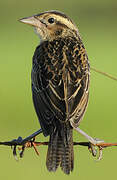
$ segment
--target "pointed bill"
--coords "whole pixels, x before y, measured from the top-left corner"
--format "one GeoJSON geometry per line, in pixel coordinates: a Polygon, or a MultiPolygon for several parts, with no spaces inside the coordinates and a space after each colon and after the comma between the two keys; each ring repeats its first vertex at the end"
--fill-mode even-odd
{"type": "Polygon", "coordinates": [[[19,21],[23,23],[28,24],[35,27],[39,27],[43,26],[42,22],[37,18],[39,17],[33,16],[29,17],[28,17],[20,19],[19,21]]]}

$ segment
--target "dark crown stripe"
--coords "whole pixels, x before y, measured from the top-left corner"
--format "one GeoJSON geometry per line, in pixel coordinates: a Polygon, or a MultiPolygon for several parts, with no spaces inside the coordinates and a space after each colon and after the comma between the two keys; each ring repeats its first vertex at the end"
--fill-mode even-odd
{"type": "Polygon", "coordinates": [[[48,13],[60,16],[66,19],[67,19],[73,23],[72,21],[68,16],[61,12],[52,10],[53,11],[49,11],[42,13],[41,13],[36,16],[40,16],[47,13],[48,15],[48,13]]]}

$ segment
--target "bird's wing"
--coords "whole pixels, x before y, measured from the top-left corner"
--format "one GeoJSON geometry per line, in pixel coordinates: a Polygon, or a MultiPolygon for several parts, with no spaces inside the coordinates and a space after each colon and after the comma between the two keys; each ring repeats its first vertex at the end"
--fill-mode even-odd
{"type": "Polygon", "coordinates": [[[32,80],[32,89],[34,105],[42,128],[45,135],[50,135],[51,127],[58,122],[63,122],[67,120],[71,120],[77,125],[81,119],[84,113],[88,99],[89,72],[89,67],[88,60],[85,49],[81,45],[80,49],[76,43],[76,47],[71,53],[69,48],[63,51],[59,51],[59,57],[57,57],[56,53],[53,53],[53,47],[49,48],[49,52],[44,51],[44,47],[40,46],[36,49],[33,59],[32,80]]]}
{"type": "Polygon", "coordinates": [[[41,46],[38,46],[36,50],[33,59],[32,78],[32,92],[33,100],[36,112],[40,122],[40,124],[43,130],[43,133],[46,135],[50,134],[52,126],[59,122],[56,122],[56,118],[61,121],[65,121],[66,117],[66,109],[64,97],[64,85],[62,80],[62,76],[60,72],[61,69],[63,65],[60,61],[59,64],[55,64],[57,63],[57,58],[53,57],[49,57],[49,53],[47,54],[43,51],[41,46]]]}
{"type": "Polygon", "coordinates": [[[88,103],[89,91],[89,83],[90,75],[89,71],[90,69],[89,65],[88,58],[86,51],[82,43],[80,45],[78,44],[75,45],[71,55],[68,50],[66,53],[66,57],[68,61],[69,67],[68,79],[67,82],[68,82],[67,87],[67,92],[68,106],[68,110],[69,118],[73,125],[77,127],[82,119],[88,103]]]}

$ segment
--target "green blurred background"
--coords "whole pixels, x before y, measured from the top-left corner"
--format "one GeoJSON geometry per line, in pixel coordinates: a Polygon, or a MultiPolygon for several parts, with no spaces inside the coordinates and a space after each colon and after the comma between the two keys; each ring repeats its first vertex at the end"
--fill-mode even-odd
{"type": "MultiPolygon", "coordinates": [[[[16,138],[20,135],[25,137],[35,131],[40,127],[32,104],[30,78],[32,59],[34,51],[39,42],[38,38],[34,33],[32,28],[26,25],[19,23],[18,19],[48,10],[55,9],[64,12],[72,18],[79,28],[84,43],[87,50],[91,65],[101,70],[109,73],[117,77],[117,1],[113,0],[74,0],[70,1],[66,0],[61,0],[57,1],[53,0],[48,1],[46,0],[19,0],[21,1],[13,0],[0,0],[0,141],[9,140],[16,138]]],[[[69,177],[63,174],[60,169],[55,173],[49,173],[46,169],[45,163],[47,147],[42,146],[39,148],[40,154],[38,158],[32,149],[27,149],[23,159],[16,162],[13,157],[11,149],[8,147],[0,147],[0,179],[25,180],[39,179],[41,178],[51,180],[63,178],[65,179],[76,178],[81,180],[88,179],[93,179],[97,180],[102,178],[109,180],[116,177],[117,161],[117,148],[109,148],[103,151],[104,155],[102,161],[98,162],[97,163],[85,147],[74,147],[75,155],[75,167],[73,172],[69,177]]],[[[116,98],[117,86],[116,82],[94,72],[91,72],[90,99],[88,109],[82,122],[80,128],[87,132],[89,135],[103,139],[108,142],[117,142],[117,102],[116,98]]],[[[85,138],[74,131],[74,141],[85,141],[85,138]]],[[[48,139],[40,135],[37,140],[47,141],[48,139]]]]}

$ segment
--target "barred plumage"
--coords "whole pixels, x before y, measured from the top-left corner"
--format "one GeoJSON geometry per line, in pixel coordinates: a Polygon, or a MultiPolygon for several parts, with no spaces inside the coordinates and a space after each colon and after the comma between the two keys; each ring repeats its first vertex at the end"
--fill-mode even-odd
{"type": "Polygon", "coordinates": [[[69,122],[67,126],[67,130],[66,127],[60,127],[64,129],[60,131],[56,130],[50,136],[49,144],[48,148],[46,164],[49,171],[56,171],[57,167],[58,169],[59,164],[64,172],[64,173],[68,174],[73,170],[74,162],[73,164],[74,160],[73,145],[73,140],[72,136],[73,130],[70,125],[69,122]]]}

